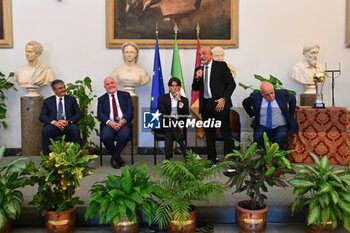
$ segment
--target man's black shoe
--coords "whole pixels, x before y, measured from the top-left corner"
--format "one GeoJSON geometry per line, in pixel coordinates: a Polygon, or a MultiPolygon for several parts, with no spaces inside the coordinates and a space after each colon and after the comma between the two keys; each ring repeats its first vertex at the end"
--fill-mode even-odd
{"type": "Polygon", "coordinates": [[[120,164],[117,162],[119,161],[117,161],[112,158],[111,160],[111,164],[113,168],[118,169],[120,168],[120,164]]]}
{"type": "Polygon", "coordinates": [[[125,166],[125,164],[124,160],[120,157],[118,159],[118,164],[119,162],[120,166],[125,166]]]}

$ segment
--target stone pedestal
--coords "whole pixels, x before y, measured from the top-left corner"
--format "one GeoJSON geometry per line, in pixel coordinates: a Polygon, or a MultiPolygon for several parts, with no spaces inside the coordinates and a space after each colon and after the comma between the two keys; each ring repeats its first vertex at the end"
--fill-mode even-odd
{"type": "Polygon", "coordinates": [[[300,106],[313,106],[314,102],[315,104],[316,98],[316,94],[310,94],[302,93],[304,94],[300,94],[300,106]]]}
{"type": "Polygon", "coordinates": [[[138,153],[138,141],[139,123],[138,125],[139,119],[139,112],[138,107],[139,103],[138,96],[131,96],[134,109],[133,129],[133,133],[134,149],[134,155],[137,155],[138,153]]]}
{"type": "Polygon", "coordinates": [[[24,96],[21,99],[21,142],[22,140],[21,147],[21,154],[24,156],[39,156],[42,148],[42,137],[41,132],[43,125],[39,120],[39,118],[43,103],[43,96],[30,97],[24,96]]]}

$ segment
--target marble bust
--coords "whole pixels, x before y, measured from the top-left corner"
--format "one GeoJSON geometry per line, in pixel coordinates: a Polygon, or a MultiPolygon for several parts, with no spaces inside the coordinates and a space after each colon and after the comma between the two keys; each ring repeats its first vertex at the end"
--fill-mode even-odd
{"type": "MultiPolygon", "coordinates": [[[[223,48],[221,47],[215,47],[211,50],[213,51],[213,60],[220,61],[224,61],[225,52],[223,48]]],[[[235,78],[236,74],[236,70],[233,65],[228,64],[227,65],[229,68],[231,72],[233,78],[235,78]]]]}
{"type": "Polygon", "coordinates": [[[312,94],[316,93],[315,86],[313,79],[314,74],[318,72],[323,72],[325,69],[325,67],[317,61],[320,47],[316,44],[310,44],[312,45],[308,45],[304,46],[303,50],[303,54],[304,56],[302,60],[293,65],[293,66],[289,71],[289,76],[300,83],[304,84],[305,89],[304,93],[307,94],[312,94]]]}
{"type": "Polygon", "coordinates": [[[131,42],[127,42],[122,45],[122,49],[123,57],[125,64],[119,66],[113,70],[110,76],[114,78],[118,84],[118,86],[123,86],[125,91],[129,92],[130,94],[134,96],[136,95],[134,91],[135,87],[144,85],[149,82],[151,78],[147,73],[145,69],[136,64],[138,59],[139,49],[135,43],[131,42]]]}
{"type": "Polygon", "coordinates": [[[14,81],[18,82],[19,86],[27,88],[27,94],[24,96],[40,96],[39,87],[44,86],[48,86],[55,78],[54,72],[52,70],[49,66],[40,62],[39,58],[43,51],[43,47],[39,42],[35,41],[31,41],[26,44],[25,48],[26,58],[28,63],[16,69],[14,75],[14,81]]]}

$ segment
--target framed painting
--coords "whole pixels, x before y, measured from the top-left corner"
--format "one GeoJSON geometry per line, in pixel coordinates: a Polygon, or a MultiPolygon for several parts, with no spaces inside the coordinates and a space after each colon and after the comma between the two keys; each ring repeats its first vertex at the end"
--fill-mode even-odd
{"type": "Polygon", "coordinates": [[[349,47],[350,47],[350,0],[347,0],[346,15],[346,46],[349,47]]]}
{"type": "Polygon", "coordinates": [[[11,0],[0,0],[0,48],[12,48],[13,46],[13,41],[12,22],[12,13],[11,0]]]}
{"type": "Polygon", "coordinates": [[[238,47],[238,26],[239,0],[106,0],[106,47],[111,48],[120,48],[125,41],[132,41],[137,43],[140,48],[153,48],[155,44],[156,32],[156,24],[158,29],[159,45],[168,48],[173,47],[174,39],[174,29],[176,24],[178,29],[177,34],[177,38],[178,46],[184,48],[196,48],[197,38],[197,25],[199,25],[199,35],[201,46],[210,46],[233,47],[238,47]]]}

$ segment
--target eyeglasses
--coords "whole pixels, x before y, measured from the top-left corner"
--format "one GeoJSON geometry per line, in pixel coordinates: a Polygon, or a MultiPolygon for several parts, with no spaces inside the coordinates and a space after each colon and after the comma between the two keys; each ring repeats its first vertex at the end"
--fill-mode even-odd
{"type": "Polygon", "coordinates": [[[178,87],[180,85],[170,85],[170,87],[178,87]]]}

